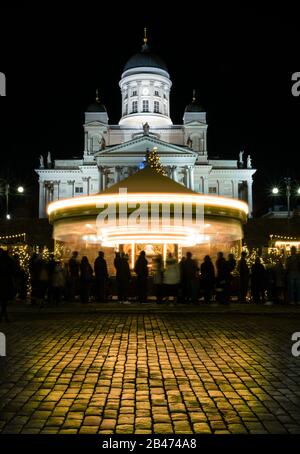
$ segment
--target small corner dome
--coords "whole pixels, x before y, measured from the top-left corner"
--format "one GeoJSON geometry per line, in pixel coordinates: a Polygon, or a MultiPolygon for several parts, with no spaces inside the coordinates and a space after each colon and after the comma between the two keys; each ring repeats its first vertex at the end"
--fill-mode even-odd
{"type": "Polygon", "coordinates": [[[148,67],[157,68],[168,72],[167,66],[163,60],[157,55],[151,52],[150,52],[148,44],[144,44],[140,52],[137,53],[130,57],[124,67],[124,72],[128,70],[140,67],[148,67]]]}
{"type": "Polygon", "coordinates": [[[98,112],[107,113],[106,107],[101,103],[98,101],[96,100],[93,102],[87,107],[86,112],[98,112]]]}
{"type": "Polygon", "coordinates": [[[193,101],[187,105],[185,109],[185,112],[205,112],[205,109],[196,102],[197,101],[193,101]]]}

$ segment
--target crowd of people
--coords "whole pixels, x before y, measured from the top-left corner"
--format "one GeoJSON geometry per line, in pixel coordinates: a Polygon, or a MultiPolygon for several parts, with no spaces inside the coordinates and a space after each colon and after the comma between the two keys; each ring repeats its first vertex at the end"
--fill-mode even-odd
{"type": "MultiPolygon", "coordinates": [[[[207,254],[200,265],[190,251],[178,262],[172,254],[168,254],[165,264],[161,255],[152,258],[151,273],[145,251],[140,253],[135,263],[134,270],[130,269],[128,255],[119,251],[115,253],[114,263],[117,299],[121,303],[128,303],[130,299],[146,304],[150,291],[154,295],[158,304],[168,301],[185,304],[196,304],[202,297],[205,304],[213,301],[228,305],[234,293],[240,303],[244,303],[250,300],[257,304],[269,301],[280,303],[300,304],[300,256],[294,246],[285,261],[279,257],[274,265],[265,267],[259,256],[252,265],[248,264],[246,252],[242,252],[238,262],[231,253],[225,258],[223,253],[219,251],[215,264],[207,254]],[[153,288],[149,288],[150,281],[153,288]]],[[[33,253],[29,261],[31,304],[47,302],[57,304],[64,300],[72,302],[79,298],[83,305],[91,301],[104,302],[113,295],[114,291],[103,251],[100,251],[94,263],[90,264],[87,255],[79,259],[78,251],[74,251],[71,258],[64,264],[52,254],[47,261],[39,254],[33,253]]],[[[0,295],[1,309],[0,320],[7,319],[7,302],[17,297],[26,300],[28,291],[28,277],[21,265],[17,253],[11,256],[7,251],[0,248],[0,295]]]]}

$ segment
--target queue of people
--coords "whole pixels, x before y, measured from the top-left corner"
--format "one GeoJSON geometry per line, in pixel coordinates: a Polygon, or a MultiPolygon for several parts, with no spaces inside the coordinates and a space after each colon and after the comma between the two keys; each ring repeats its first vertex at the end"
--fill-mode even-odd
{"type": "MultiPolygon", "coordinates": [[[[114,262],[117,298],[120,303],[128,303],[130,299],[146,304],[150,290],[149,285],[151,280],[157,304],[168,302],[188,304],[195,304],[203,298],[204,303],[216,302],[228,305],[234,293],[240,303],[252,302],[258,304],[268,301],[279,303],[300,304],[300,257],[295,247],[291,247],[291,252],[285,261],[279,257],[275,264],[265,266],[258,256],[250,267],[244,251],[237,262],[232,254],[225,258],[223,253],[219,251],[215,264],[207,254],[200,265],[190,251],[178,262],[172,254],[168,254],[165,264],[160,254],[152,259],[151,274],[149,271],[149,264],[144,250],[140,253],[135,263],[134,270],[130,270],[128,254],[116,252],[114,262]],[[148,279],[150,273],[153,280],[148,279]]],[[[62,300],[72,302],[79,298],[80,302],[87,305],[90,301],[105,302],[112,295],[113,291],[104,252],[100,250],[94,263],[90,264],[87,255],[79,259],[78,251],[74,251],[70,259],[64,264],[52,254],[46,262],[40,254],[35,253],[30,257],[29,266],[32,304],[48,302],[58,305],[62,300]]],[[[0,248],[0,300],[1,306],[0,321],[7,318],[7,302],[17,295],[19,299],[26,300],[28,291],[28,280],[17,253],[12,256],[6,251],[0,248]]]]}

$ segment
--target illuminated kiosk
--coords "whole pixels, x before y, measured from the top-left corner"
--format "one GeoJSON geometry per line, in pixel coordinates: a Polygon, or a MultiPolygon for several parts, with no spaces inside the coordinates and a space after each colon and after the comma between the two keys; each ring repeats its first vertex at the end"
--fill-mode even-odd
{"type": "Polygon", "coordinates": [[[123,251],[129,255],[131,269],[133,267],[137,256],[141,250],[145,250],[150,266],[152,257],[160,253],[165,259],[168,252],[173,253],[179,260],[187,251],[191,251],[196,259],[203,261],[204,255],[209,254],[214,259],[218,251],[239,253],[243,235],[242,224],[246,222],[248,211],[248,205],[240,200],[216,196],[199,194],[167,177],[157,173],[153,168],[147,166],[133,175],[112,186],[99,194],[59,200],[48,205],[49,222],[53,225],[53,239],[62,245],[64,259],[68,259],[72,251],[77,250],[81,256],[86,255],[92,264],[100,249],[104,251],[110,272],[114,274],[113,260],[116,250],[123,251]]]}

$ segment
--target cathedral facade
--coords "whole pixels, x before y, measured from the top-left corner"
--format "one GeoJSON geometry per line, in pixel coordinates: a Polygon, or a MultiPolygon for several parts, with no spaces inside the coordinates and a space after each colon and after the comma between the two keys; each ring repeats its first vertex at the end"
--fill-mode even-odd
{"type": "Polygon", "coordinates": [[[198,193],[243,200],[248,204],[250,216],[252,211],[252,179],[256,169],[252,169],[250,156],[244,159],[241,151],[237,160],[210,159],[207,148],[207,130],[206,113],[194,96],[191,103],[186,106],[183,116],[183,124],[174,125],[170,117],[170,95],[172,83],[165,63],[156,55],[151,52],[145,37],[142,49],[128,60],[123,70],[119,84],[122,98],[122,117],[117,125],[110,124],[106,108],[100,101],[99,97],[88,107],[85,113],[83,155],[81,159],[56,159],[53,163],[49,152],[46,162],[40,156],[40,166],[36,171],[39,177],[39,218],[47,217],[47,205],[57,200],[100,193],[113,185],[134,174],[142,168],[146,153],[156,148],[167,175],[173,180],[198,193]]]}

